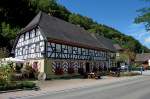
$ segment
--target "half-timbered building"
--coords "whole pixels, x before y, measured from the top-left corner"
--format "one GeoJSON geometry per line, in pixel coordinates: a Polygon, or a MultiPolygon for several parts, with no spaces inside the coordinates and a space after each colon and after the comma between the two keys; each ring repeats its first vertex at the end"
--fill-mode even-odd
{"type": "Polygon", "coordinates": [[[105,38],[97,35],[91,34],[86,31],[82,28],[78,26],[72,24],[51,16],[46,14],[47,13],[39,12],[37,16],[24,28],[21,30],[17,37],[16,41],[14,45],[14,53],[16,58],[23,59],[30,63],[32,65],[37,65],[38,68],[40,72],[45,72],[48,78],[49,77],[54,77],[58,75],[60,75],[77,74],[82,71],[83,72],[91,72],[94,70],[100,71],[99,70],[107,69],[112,66],[114,65],[115,49],[112,44],[111,40],[105,38]]]}

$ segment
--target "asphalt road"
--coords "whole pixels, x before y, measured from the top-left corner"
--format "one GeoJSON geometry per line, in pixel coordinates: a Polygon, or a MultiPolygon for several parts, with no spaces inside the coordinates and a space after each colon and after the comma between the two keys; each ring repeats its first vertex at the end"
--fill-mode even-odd
{"type": "Polygon", "coordinates": [[[150,76],[144,76],[142,77],[125,81],[121,81],[116,83],[112,83],[104,85],[99,85],[91,87],[85,88],[81,88],[69,90],[59,92],[49,93],[46,94],[41,96],[29,98],[26,97],[26,99],[150,99],[150,76]]]}

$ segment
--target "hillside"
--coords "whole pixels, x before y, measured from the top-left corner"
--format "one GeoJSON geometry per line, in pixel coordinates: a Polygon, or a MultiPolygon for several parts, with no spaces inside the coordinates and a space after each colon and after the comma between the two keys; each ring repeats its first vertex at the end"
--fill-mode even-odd
{"type": "Polygon", "coordinates": [[[13,43],[11,43],[15,38],[19,30],[27,25],[28,21],[29,23],[33,17],[41,10],[51,15],[59,18],[84,28],[85,29],[91,33],[96,33],[100,35],[102,35],[113,40],[114,43],[119,43],[122,47],[127,49],[132,52],[139,53],[143,52],[142,51],[146,52],[150,52],[150,50],[146,47],[141,44],[140,43],[139,41],[130,36],[128,36],[115,29],[105,25],[101,24],[100,24],[85,16],[83,16],[79,14],[72,13],[67,9],[63,6],[58,4],[56,0],[12,0],[1,0],[0,3],[0,35],[2,35],[4,39],[5,39],[9,42],[5,42],[1,43],[0,44],[1,47],[5,45],[5,46],[11,53],[11,48],[13,43]]]}

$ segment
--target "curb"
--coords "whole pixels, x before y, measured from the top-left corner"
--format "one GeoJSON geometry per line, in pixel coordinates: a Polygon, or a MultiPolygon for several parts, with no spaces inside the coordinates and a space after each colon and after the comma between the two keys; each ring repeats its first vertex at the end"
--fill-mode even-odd
{"type": "Polygon", "coordinates": [[[14,90],[10,90],[4,91],[0,91],[0,93],[5,93],[12,92],[23,91],[25,89],[16,89],[14,90]]]}
{"type": "Polygon", "coordinates": [[[34,87],[36,88],[29,88],[17,89],[4,91],[0,91],[0,94],[3,93],[15,92],[20,91],[30,90],[34,90],[37,91],[41,89],[38,87],[34,87]]]}

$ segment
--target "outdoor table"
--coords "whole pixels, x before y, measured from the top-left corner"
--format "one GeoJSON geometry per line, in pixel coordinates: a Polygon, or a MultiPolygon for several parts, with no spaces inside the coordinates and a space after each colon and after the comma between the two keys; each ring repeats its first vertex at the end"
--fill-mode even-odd
{"type": "Polygon", "coordinates": [[[88,74],[88,78],[95,78],[95,73],[91,73],[93,72],[89,73],[88,74]]]}

